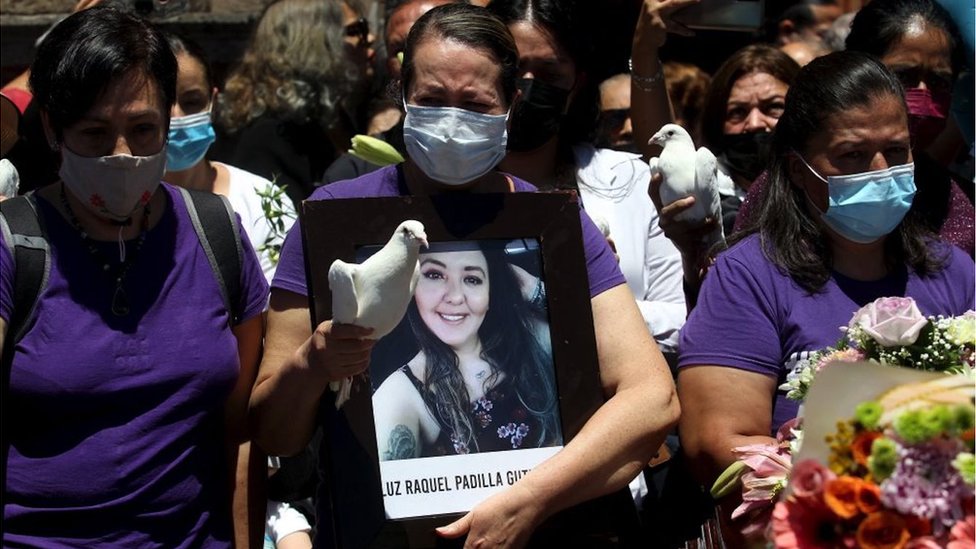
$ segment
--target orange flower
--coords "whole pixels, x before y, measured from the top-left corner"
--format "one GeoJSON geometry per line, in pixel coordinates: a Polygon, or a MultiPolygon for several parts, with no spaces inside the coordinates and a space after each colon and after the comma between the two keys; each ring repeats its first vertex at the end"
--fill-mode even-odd
{"type": "Polygon", "coordinates": [[[870,514],[880,510],[882,506],[880,499],[881,495],[880,488],[872,482],[862,481],[857,488],[857,493],[856,497],[857,505],[861,512],[866,514],[870,514]]]}
{"type": "Polygon", "coordinates": [[[858,478],[847,476],[842,476],[827,482],[824,493],[824,501],[828,508],[838,517],[844,519],[850,519],[856,516],[860,513],[858,506],[858,491],[859,485],[864,482],[858,478]]]}
{"type": "Polygon", "coordinates": [[[873,441],[882,436],[881,433],[873,431],[863,431],[854,440],[851,447],[852,454],[855,462],[863,466],[867,466],[868,457],[871,455],[873,441]]]}
{"type": "Polygon", "coordinates": [[[862,521],[857,530],[856,537],[858,547],[865,549],[900,549],[904,547],[911,537],[906,524],[902,517],[895,513],[887,511],[881,511],[869,515],[862,521]]]}

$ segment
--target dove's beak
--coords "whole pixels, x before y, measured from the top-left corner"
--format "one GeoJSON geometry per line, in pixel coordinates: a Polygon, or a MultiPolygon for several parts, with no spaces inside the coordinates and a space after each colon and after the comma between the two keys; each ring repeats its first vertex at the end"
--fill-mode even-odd
{"type": "Polygon", "coordinates": [[[648,144],[655,145],[662,145],[661,141],[662,141],[660,133],[657,133],[652,136],[648,142],[648,144]]]}
{"type": "Polygon", "coordinates": [[[425,235],[422,235],[424,234],[416,236],[417,240],[421,243],[424,248],[429,248],[429,244],[425,235]]]}

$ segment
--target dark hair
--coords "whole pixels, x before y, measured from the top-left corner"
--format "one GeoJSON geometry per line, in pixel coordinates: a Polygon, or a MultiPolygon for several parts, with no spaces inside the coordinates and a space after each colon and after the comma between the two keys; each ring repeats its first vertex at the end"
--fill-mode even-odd
{"type": "Polygon", "coordinates": [[[755,44],[744,47],[732,54],[717,70],[712,78],[706,99],[702,121],[702,143],[718,155],[722,152],[725,120],[729,97],[735,82],[742,77],[751,73],[766,73],[790,86],[800,69],[799,65],[789,56],[773,46],[762,44],[755,44]]]}
{"type": "MultiPolygon", "coordinates": [[[[509,26],[521,22],[529,23],[547,34],[562,48],[567,52],[575,65],[577,74],[584,73],[592,74],[593,41],[588,39],[589,31],[585,24],[590,19],[582,10],[588,3],[571,0],[493,0],[486,8],[509,26]]],[[[585,82],[581,88],[577,82],[577,90],[572,103],[560,126],[560,145],[568,150],[562,153],[572,153],[567,149],[575,144],[593,139],[598,117],[598,82],[585,82]]]]}
{"type": "Polygon", "coordinates": [[[208,91],[215,86],[212,68],[206,52],[198,43],[182,35],[174,33],[165,33],[164,35],[169,45],[175,56],[185,54],[197,61],[203,67],[208,91]]]}
{"type": "MultiPolygon", "coordinates": [[[[809,142],[823,130],[830,117],[854,107],[865,106],[880,98],[894,97],[904,106],[904,92],[898,80],[876,57],[860,52],[843,51],[819,57],[800,70],[787,95],[786,107],[774,131],[772,156],[770,160],[768,191],[760,206],[758,215],[742,231],[729,239],[729,246],[753,233],[759,233],[764,253],[771,261],[790,275],[796,283],[812,293],[818,292],[830,278],[832,258],[821,228],[808,212],[805,192],[791,183],[788,166],[790,154],[805,154],[809,142]]],[[[893,265],[906,264],[923,276],[940,268],[942,259],[936,257],[927,244],[933,236],[924,227],[914,205],[900,224],[887,238],[885,244],[886,260],[893,265]]]]}
{"type": "Polygon", "coordinates": [[[73,14],[54,27],[38,48],[35,60],[31,67],[30,87],[40,108],[47,113],[53,130],[59,139],[63,130],[81,119],[92,107],[110,84],[134,70],[156,85],[163,103],[163,112],[168,116],[176,97],[177,62],[161,31],[147,21],[132,14],[109,7],[97,6],[73,14]]]}
{"type": "Polygon", "coordinates": [[[846,46],[848,50],[860,51],[872,54],[880,58],[887,54],[893,46],[899,42],[919,19],[923,20],[927,26],[932,26],[944,32],[950,47],[953,73],[957,75],[963,64],[959,32],[947,11],[934,0],[874,0],[858,11],[851,24],[851,29],[846,40],[846,46]]]}
{"type": "Polygon", "coordinates": [[[516,89],[515,80],[518,68],[518,51],[513,37],[504,24],[482,7],[466,4],[446,4],[431,9],[417,20],[411,29],[405,42],[403,62],[401,68],[401,91],[404,96],[414,80],[414,55],[417,47],[424,41],[438,38],[453,41],[487,53],[500,66],[502,92],[507,105],[511,105],[516,89]]]}
{"type": "MultiPolygon", "coordinates": [[[[518,281],[502,249],[479,243],[479,247],[487,262],[490,288],[488,311],[477,333],[482,345],[481,358],[490,364],[492,373],[485,381],[486,388],[492,386],[502,372],[518,399],[541,426],[531,446],[541,447],[559,441],[561,434],[552,362],[537,338],[533,324],[533,314],[522,295],[518,281]]],[[[424,379],[425,401],[436,405],[432,411],[443,425],[450,426],[458,440],[474,451],[478,448],[470,420],[470,398],[459,370],[459,361],[453,349],[438,338],[420,317],[415,300],[411,300],[408,310],[408,318],[416,340],[426,359],[426,369],[424,379]]]]}

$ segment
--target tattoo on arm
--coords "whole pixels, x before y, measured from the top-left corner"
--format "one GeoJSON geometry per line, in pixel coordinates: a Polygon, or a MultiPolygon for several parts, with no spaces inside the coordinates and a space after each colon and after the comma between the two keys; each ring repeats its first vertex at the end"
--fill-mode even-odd
{"type": "Polygon", "coordinates": [[[401,424],[394,427],[390,434],[387,451],[384,453],[383,460],[390,460],[407,459],[417,457],[417,441],[413,432],[404,425],[401,424]]]}

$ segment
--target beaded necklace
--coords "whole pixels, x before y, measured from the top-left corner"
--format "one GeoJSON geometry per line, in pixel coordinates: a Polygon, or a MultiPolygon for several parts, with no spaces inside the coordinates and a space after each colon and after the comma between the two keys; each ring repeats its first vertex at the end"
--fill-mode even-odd
{"type": "Polygon", "coordinates": [[[144,214],[141,225],[141,231],[133,250],[130,254],[126,254],[124,242],[121,237],[123,227],[131,223],[131,218],[125,222],[112,222],[119,225],[119,239],[120,263],[112,273],[112,264],[82,227],[76,217],[66,195],[63,182],[60,188],[60,199],[72,225],[78,231],[79,235],[86,246],[90,256],[95,263],[101,266],[101,271],[114,280],[115,286],[111,306],[111,311],[115,316],[122,317],[128,315],[130,311],[130,302],[124,284],[126,276],[131,267],[136,260],[147,236],[150,214],[150,207],[148,201],[144,207],[144,214]]]}

